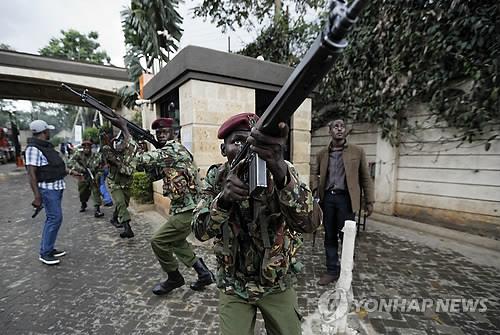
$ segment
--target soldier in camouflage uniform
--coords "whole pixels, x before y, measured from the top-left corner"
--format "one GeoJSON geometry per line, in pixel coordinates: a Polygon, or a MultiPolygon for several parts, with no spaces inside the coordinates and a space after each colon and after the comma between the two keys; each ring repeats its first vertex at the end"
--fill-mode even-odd
{"type": "Polygon", "coordinates": [[[135,236],[130,225],[131,218],[128,209],[131,193],[132,176],[135,170],[134,165],[134,156],[137,149],[137,145],[129,137],[128,131],[122,140],[116,139],[112,140],[112,145],[104,145],[101,149],[104,161],[109,165],[109,187],[115,204],[115,208],[111,222],[115,227],[119,228],[123,227],[124,231],[120,233],[120,238],[131,238],[135,236]]]}
{"type": "Polygon", "coordinates": [[[215,237],[215,251],[218,263],[217,284],[220,290],[219,296],[220,334],[254,334],[254,328],[257,308],[261,311],[268,334],[283,334],[292,335],[301,333],[300,318],[297,307],[297,297],[293,287],[295,276],[302,266],[295,259],[298,248],[302,245],[301,233],[312,232],[317,228],[311,219],[312,207],[312,195],[310,189],[300,181],[299,176],[293,165],[283,159],[283,151],[288,132],[288,126],[282,122],[279,126],[281,132],[278,137],[268,136],[254,129],[250,132],[251,127],[257,118],[255,114],[244,113],[233,116],[219,128],[218,138],[225,140],[221,147],[221,154],[227,158],[227,163],[212,166],[208,171],[200,201],[195,210],[192,224],[195,235],[201,242],[215,237]],[[230,165],[246,141],[252,144],[251,149],[266,161],[268,170],[268,188],[262,193],[249,200],[248,186],[237,176],[236,171],[242,168],[241,163],[231,170],[230,165]]]}
{"type": "Polygon", "coordinates": [[[103,163],[100,153],[93,153],[91,149],[92,147],[92,142],[88,141],[82,141],[82,150],[73,154],[68,162],[69,174],[79,178],[78,187],[81,205],[80,212],[84,212],[87,207],[87,202],[91,195],[92,195],[95,207],[95,211],[94,216],[97,218],[105,215],[99,210],[102,203],[99,187],[99,178],[103,171],[103,163]]]}
{"type": "MultiPolygon", "coordinates": [[[[196,256],[191,246],[186,239],[191,231],[192,212],[197,203],[199,190],[198,171],[191,154],[181,143],[174,139],[175,133],[172,127],[174,121],[169,118],[160,118],[153,122],[152,129],[156,131],[156,138],[163,148],[150,152],[146,152],[136,157],[137,169],[146,171],[153,180],[163,180],[163,195],[170,198],[170,218],[154,233],[151,243],[152,248],[162,268],[168,275],[166,280],[155,285],[152,290],[155,295],[164,295],[185,284],[184,279],[178,269],[178,260],[188,267],[193,267],[198,275],[197,281],[191,284],[190,288],[194,290],[200,290],[216,281],[213,274],[207,267],[202,259],[196,256]]],[[[124,133],[129,132],[123,124],[121,128],[124,133]]]]}

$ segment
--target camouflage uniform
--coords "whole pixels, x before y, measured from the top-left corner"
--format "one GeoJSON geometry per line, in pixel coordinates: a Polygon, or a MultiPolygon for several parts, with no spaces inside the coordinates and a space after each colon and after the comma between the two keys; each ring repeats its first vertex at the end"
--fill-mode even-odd
{"type": "Polygon", "coordinates": [[[191,154],[182,144],[175,140],[170,140],[160,149],[140,155],[136,158],[138,170],[145,170],[155,180],[163,179],[163,195],[170,198],[170,217],[154,234],[151,242],[152,248],[163,270],[167,273],[178,270],[178,263],[173,254],[184,264],[188,267],[192,267],[198,260],[191,246],[186,240],[191,231],[190,224],[192,216],[192,210],[196,207],[199,189],[198,171],[191,154]]]}
{"type": "Polygon", "coordinates": [[[220,299],[221,333],[226,334],[252,334],[256,307],[260,309],[265,321],[268,332],[272,334],[300,334],[300,324],[294,287],[295,275],[301,268],[301,264],[295,259],[298,248],[302,245],[301,232],[311,232],[316,229],[311,219],[312,197],[310,189],[300,181],[299,176],[292,164],[286,161],[288,168],[288,181],[285,187],[279,191],[275,186],[271,174],[268,174],[268,190],[254,200],[252,206],[248,200],[233,205],[229,211],[218,207],[218,200],[222,196],[223,184],[229,170],[228,164],[212,166],[207,173],[201,199],[194,212],[193,223],[193,230],[197,238],[203,242],[215,236],[215,251],[218,263],[217,284],[221,290],[220,299]]]}
{"type": "Polygon", "coordinates": [[[114,150],[108,145],[103,146],[101,151],[104,159],[109,164],[109,169],[108,182],[114,203],[115,203],[115,215],[117,218],[119,223],[123,223],[131,220],[131,219],[128,209],[131,193],[130,189],[132,182],[132,176],[135,170],[134,165],[134,156],[137,149],[135,142],[131,140],[127,144],[126,148],[122,151],[118,152],[114,150]]]}
{"type": "Polygon", "coordinates": [[[99,187],[99,178],[103,171],[103,165],[101,153],[95,153],[91,152],[90,155],[85,155],[83,151],[78,151],[73,154],[67,164],[68,168],[76,172],[85,176],[84,180],[78,182],[78,188],[81,204],[86,204],[91,194],[92,195],[95,206],[101,206],[102,202],[99,187]],[[91,175],[89,174],[88,170],[90,171],[91,175]]]}

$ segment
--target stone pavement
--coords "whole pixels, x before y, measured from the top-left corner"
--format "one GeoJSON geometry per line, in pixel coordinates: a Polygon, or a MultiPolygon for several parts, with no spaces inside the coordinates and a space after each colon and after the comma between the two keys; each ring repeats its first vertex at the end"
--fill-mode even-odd
{"type": "MultiPolygon", "coordinates": [[[[49,267],[38,262],[39,242],[44,213],[31,220],[31,194],[25,174],[6,174],[8,167],[0,165],[0,251],[2,256],[0,278],[0,334],[218,334],[217,291],[213,286],[202,292],[191,291],[187,285],[165,297],[154,296],[150,291],[153,285],[164,277],[148,244],[153,231],[161,222],[161,217],[152,211],[134,214],[133,227],[137,237],[124,241],[118,237],[119,231],[109,224],[111,209],[105,208],[105,219],[95,219],[90,211],[78,214],[79,205],[75,181],[66,177],[68,188],[63,197],[64,219],[56,247],[69,251],[59,266],[49,267]]],[[[487,298],[487,310],[483,312],[400,311],[392,312],[371,311],[370,306],[362,306],[356,310],[366,333],[401,334],[500,334],[499,276],[498,255],[471,257],[450,249],[441,239],[431,245],[432,238],[406,232],[394,232],[391,227],[368,221],[367,229],[358,239],[354,280],[354,293],[356,299],[390,297],[430,299],[455,298],[487,298]]],[[[323,251],[320,232],[314,250],[308,235],[300,257],[305,266],[303,275],[297,283],[301,314],[309,315],[316,311],[318,298],[324,292],[334,287],[318,288],[316,282],[324,270],[323,251]]],[[[209,244],[196,244],[196,252],[203,257],[211,268],[215,268],[215,260],[209,244]]],[[[188,283],[195,279],[195,272],[180,265],[188,283]]],[[[258,322],[257,333],[265,334],[262,323],[258,322]]]]}

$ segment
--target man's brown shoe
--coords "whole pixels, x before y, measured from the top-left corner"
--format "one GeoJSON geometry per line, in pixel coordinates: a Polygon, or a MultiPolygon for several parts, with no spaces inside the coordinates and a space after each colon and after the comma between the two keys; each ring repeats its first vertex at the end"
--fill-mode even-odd
{"type": "Polygon", "coordinates": [[[339,275],[324,274],[319,280],[317,283],[319,285],[324,286],[329,284],[339,279],[339,275]]]}

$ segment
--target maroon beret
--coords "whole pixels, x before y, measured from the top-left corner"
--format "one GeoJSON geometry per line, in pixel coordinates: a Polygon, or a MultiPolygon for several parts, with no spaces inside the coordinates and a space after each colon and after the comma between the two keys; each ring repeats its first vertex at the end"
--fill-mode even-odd
{"type": "Polygon", "coordinates": [[[88,140],[84,140],[81,144],[83,146],[87,145],[92,146],[93,143],[92,142],[88,140]]]}
{"type": "Polygon", "coordinates": [[[152,124],[152,129],[154,130],[162,128],[171,128],[173,124],[174,120],[171,118],[157,118],[152,124]]]}
{"type": "Polygon", "coordinates": [[[259,118],[256,114],[250,113],[241,113],[231,117],[222,124],[218,131],[217,137],[220,139],[224,139],[226,137],[231,133],[236,130],[251,130],[251,129],[259,118]]]}

